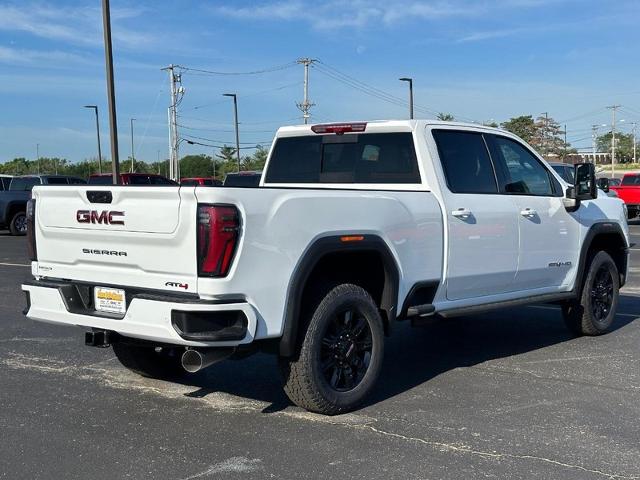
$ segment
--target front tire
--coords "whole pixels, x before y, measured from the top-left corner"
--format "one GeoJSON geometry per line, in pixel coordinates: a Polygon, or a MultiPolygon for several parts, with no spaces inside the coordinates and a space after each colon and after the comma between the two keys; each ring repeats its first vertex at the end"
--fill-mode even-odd
{"type": "Polygon", "coordinates": [[[113,344],[113,350],[115,355],[122,365],[128,369],[144,377],[158,379],[171,379],[186,375],[184,370],[181,365],[180,358],[180,353],[177,348],[157,348],[152,346],[138,345],[124,341],[113,344]]]}
{"type": "Polygon", "coordinates": [[[26,235],[27,231],[27,220],[25,212],[17,212],[12,218],[9,225],[9,229],[12,235],[17,236],[22,236],[26,235]]]}
{"type": "Polygon", "coordinates": [[[380,373],[384,351],[384,341],[383,322],[377,306],[367,291],[353,284],[341,284],[329,291],[311,313],[298,358],[280,358],[280,365],[286,394],[297,405],[310,411],[330,415],[342,413],[353,409],[371,392],[380,373]]]}
{"type": "Polygon", "coordinates": [[[588,268],[579,301],[573,302],[563,306],[563,314],[566,325],[574,333],[578,335],[587,335],[591,336],[600,335],[608,331],[615,317],[618,302],[620,278],[616,264],[608,253],[604,251],[599,251],[593,257],[588,268]]]}

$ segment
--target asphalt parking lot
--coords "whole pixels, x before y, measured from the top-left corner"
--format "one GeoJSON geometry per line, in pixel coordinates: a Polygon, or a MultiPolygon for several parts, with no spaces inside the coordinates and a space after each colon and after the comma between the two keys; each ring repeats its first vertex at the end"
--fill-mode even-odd
{"type": "MultiPolygon", "coordinates": [[[[469,479],[474,478],[547,479],[640,479],[640,266],[640,246],[632,250],[630,282],[622,294],[613,332],[599,338],[574,338],[566,331],[557,307],[539,306],[452,320],[414,330],[404,324],[388,343],[383,375],[375,394],[361,410],[334,418],[310,414],[290,404],[281,389],[275,358],[260,355],[244,360],[218,364],[177,384],[133,376],[118,364],[110,350],[84,347],[82,330],[33,322],[23,317],[24,298],[19,284],[30,277],[24,240],[0,231],[0,479],[104,479],[127,478],[160,480],[297,478],[316,479],[469,479]]],[[[632,225],[633,241],[640,244],[640,225],[632,225]]]]}

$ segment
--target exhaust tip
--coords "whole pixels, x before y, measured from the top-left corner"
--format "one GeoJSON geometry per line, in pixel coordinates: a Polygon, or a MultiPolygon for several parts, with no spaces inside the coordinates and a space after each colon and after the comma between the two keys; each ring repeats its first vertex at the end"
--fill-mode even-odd
{"type": "Polygon", "coordinates": [[[195,373],[203,368],[203,357],[201,353],[193,349],[189,349],[184,352],[181,358],[181,362],[182,366],[187,372],[191,373],[195,373]]]}

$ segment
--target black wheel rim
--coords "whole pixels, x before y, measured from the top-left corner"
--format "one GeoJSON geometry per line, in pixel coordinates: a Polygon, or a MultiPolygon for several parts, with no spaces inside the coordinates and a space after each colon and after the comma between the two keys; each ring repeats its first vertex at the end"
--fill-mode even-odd
{"type": "Polygon", "coordinates": [[[612,307],[614,292],[613,278],[609,269],[606,265],[602,265],[597,271],[591,289],[591,307],[594,318],[597,322],[602,322],[608,317],[612,307]]]}
{"type": "Polygon", "coordinates": [[[26,217],[25,215],[21,215],[16,218],[15,223],[16,230],[21,233],[25,233],[27,229],[27,222],[26,217]]]}
{"type": "Polygon", "coordinates": [[[335,391],[344,392],[352,390],[360,384],[370,366],[373,348],[372,335],[369,323],[364,315],[356,307],[351,307],[336,314],[331,320],[326,330],[322,340],[320,357],[322,374],[329,386],[335,391]]]}

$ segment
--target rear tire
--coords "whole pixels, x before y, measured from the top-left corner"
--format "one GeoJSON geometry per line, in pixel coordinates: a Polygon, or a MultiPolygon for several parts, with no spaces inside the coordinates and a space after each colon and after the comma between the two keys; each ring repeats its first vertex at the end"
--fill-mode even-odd
{"type": "Polygon", "coordinates": [[[311,313],[304,337],[301,342],[300,352],[297,358],[280,358],[280,366],[286,394],[297,405],[309,411],[330,415],[343,413],[356,407],[372,390],[380,373],[384,351],[384,339],[383,322],[377,306],[367,291],[353,284],[341,284],[329,291],[311,313]]]}
{"type": "Polygon", "coordinates": [[[618,302],[620,277],[616,264],[608,253],[604,251],[599,251],[593,256],[587,270],[579,301],[574,301],[563,306],[563,314],[566,325],[575,335],[587,335],[591,336],[600,335],[608,331],[615,317],[618,302]]]}
{"type": "Polygon", "coordinates": [[[115,355],[123,366],[132,371],[144,377],[159,379],[171,379],[180,377],[185,375],[186,371],[181,367],[181,355],[182,351],[177,348],[163,348],[156,352],[156,347],[150,346],[130,344],[125,342],[118,342],[113,345],[113,350],[115,355]]]}
{"type": "Polygon", "coordinates": [[[12,218],[9,225],[9,229],[12,235],[17,236],[22,236],[26,235],[27,231],[27,221],[25,212],[17,212],[12,218]]]}

